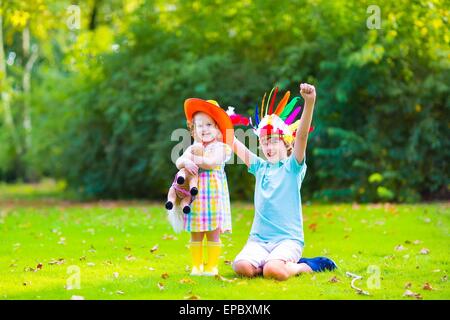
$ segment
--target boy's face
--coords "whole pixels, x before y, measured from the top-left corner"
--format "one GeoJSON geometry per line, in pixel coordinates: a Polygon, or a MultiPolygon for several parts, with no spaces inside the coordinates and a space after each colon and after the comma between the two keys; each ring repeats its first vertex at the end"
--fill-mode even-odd
{"type": "Polygon", "coordinates": [[[282,138],[278,135],[265,135],[260,138],[260,142],[261,148],[265,156],[269,162],[275,163],[288,157],[287,148],[282,138]]]}
{"type": "Polygon", "coordinates": [[[210,116],[205,113],[200,112],[195,114],[194,119],[194,123],[195,133],[202,143],[207,143],[217,139],[219,132],[214,120],[210,116]]]}

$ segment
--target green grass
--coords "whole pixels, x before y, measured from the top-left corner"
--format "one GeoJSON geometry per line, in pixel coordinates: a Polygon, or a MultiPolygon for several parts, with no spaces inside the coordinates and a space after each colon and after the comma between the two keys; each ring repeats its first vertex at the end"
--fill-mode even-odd
{"type": "Polygon", "coordinates": [[[229,263],[245,244],[252,220],[252,205],[234,202],[232,206],[233,233],[222,237],[224,247],[220,267],[222,278],[191,277],[186,268],[191,262],[186,246],[190,235],[186,233],[174,235],[166,219],[162,205],[157,203],[129,202],[72,203],[59,201],[50,202],[37,199],[10,202],[4,196],[0,201],[0,299],[70,299],[73,295],[91,299],[184,299],[188,298],[211,299],[416,299],[405,295],[405,284],[410,283],[409,290],[420,295],[424,299],[450,299],[450,293],[447,280],[449,256],[449,203],[406,205],[303,205],[306,243],[304,256],[324,255],[333,258],[340,266],[336,272],[303,275],[281,282],[261,278],[253,279],[236,278],[229,263]],[[77,266],[80,271],[80,289],[66,290],[69,266],[77,266]],[[380,268],[380,288],[368,288],[368,266],[380,268]],[[347,271],[363,276],[355,285],[370,292],[370,296],[358,295],[350,285],[351,279],[344,275],[347,271]],[[430,283],[432,290],[423,289],[425,283],[430,283]],[[424,248],[429,249],[428,255],[419,252],[424,248]],[[62,258],[61,264],[50,264],[62,258]],[[158,250],[150,252],[157,244],[158,250]]]}

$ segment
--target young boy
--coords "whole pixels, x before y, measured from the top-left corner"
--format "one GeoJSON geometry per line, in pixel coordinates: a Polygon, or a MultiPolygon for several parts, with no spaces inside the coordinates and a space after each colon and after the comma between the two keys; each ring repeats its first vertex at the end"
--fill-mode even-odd
{"type": "MultiPolygon", "coordinates": [[[[262,274],[266,277],[281,280],[285,280],[302,272],[320,271],[324,269],[335,269],[335,264],[327,258],[301,259],[304,244],[303,225],[300,189],[306,172],[305,152],[312,119],[316,95],[314,86],[307,84],[300,84],[300,93],[304,100],[304,109],[300,120],[291,125],[299,109],[294,110],[293,114],[288,116],[297,101],[292,101],[286,106],[289,96],[287,92],[273,113],[273,98],[269,105],[270,96],[267,102],[266,114],[258,124],[258,110],[256,110],[255,120],[257,126],[256,130],[266,161],[256,156],[243,144],[238,140],[234,138],[233,151],[246,163],[249,172],[256,176],[255,193],[255,216],[248,241],[243,249],[234,260],[233,268],[237,274],[248,277],[252,277],[262,274]]],[[[264,109],[264,98],[261,108],[264,109]]],[[[263,109],[260,116],[264,115],[263,109]]]]}

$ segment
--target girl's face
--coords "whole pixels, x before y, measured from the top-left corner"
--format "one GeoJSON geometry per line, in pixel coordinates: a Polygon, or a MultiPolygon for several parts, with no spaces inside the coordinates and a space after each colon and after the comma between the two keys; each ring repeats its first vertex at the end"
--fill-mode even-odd
{"type": "Polygon", "coordinates": [[[265,156],[269,162],[274,163],[278,162],[288,157],[288,151],[286,146],[282,138],[278,135],[266,135],[260,138],[260,142],[261,148],[265,156]]]}
{"type": "Polygon", "coordinates": [[[205,143],[211,142],[217,139],[220,133],[220,132],[214,120],[210,116],[205,113],[200,112],[195,114],[193,119],[195,136],[202,142],[205,143]]]}

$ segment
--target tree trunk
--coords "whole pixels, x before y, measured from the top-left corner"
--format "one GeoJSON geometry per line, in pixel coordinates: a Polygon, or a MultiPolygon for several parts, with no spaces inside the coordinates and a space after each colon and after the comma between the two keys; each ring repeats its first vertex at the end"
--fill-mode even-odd
{"type": "MultiPolygon", "coordinates": [[[[9,129],[12,140],[13,140],[15,153],[17,158],[22,154],[22,149],[20,141],[13,119],[10,102],[10,98],[9,87],[7,81],[6,59],[5,56],[3,34],[3,13],[0,13],[0,83],[1,99],[3,110],[5,126],[9,129]]],[[[0,0],[0,7],[3,11],[3,4],[2,0],[0,0]]]]}
{"type": "Polygon", "coordinates": [[[25,152],[31,149],[32,139],[32,131],[31,108],[30,104],[31,96],[31,74],[32,68],[38,57],[38,51],[36,46],[31,47],[30,32],[29,27],[27,25],[23,31],[23,48],[24,60],[28,59],[24,67],[22,82],[23,88],[24,99],[23,112],[23,125],[25,136],[25,152]],[[30,52],[30,46],[31,48],[31,55],[30,52]]]}

